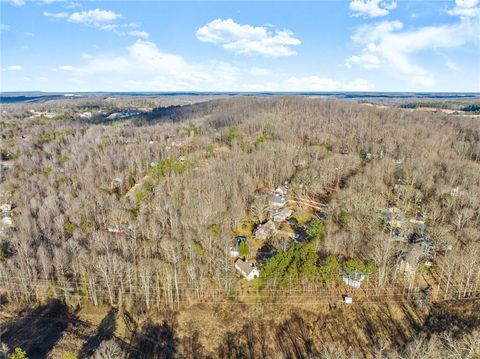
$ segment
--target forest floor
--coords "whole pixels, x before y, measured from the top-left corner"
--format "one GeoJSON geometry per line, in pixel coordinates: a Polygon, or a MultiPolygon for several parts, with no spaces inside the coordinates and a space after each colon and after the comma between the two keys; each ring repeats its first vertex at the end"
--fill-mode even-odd
{"type": "Polygon", "coordinates": [[[60,358],[67,353],[80,353],[79,358],[90,355],[103,340],[114,338],[117,342],[135,352],[141,357],[148,357],[154,351],[167,352],[185,357],[262,357],[269,355],[275,357],[304,357],[330,344],[357,351],[367,358],[371,355],[367,350],[381,346],[388,348],[400,348],[418,335],[429,335],[449,332],[454,336],[467,333],[480,327],[480,299],[433,302],[428,308],[420,309],[408,301],[395,300],[355,302],[351,305],[341,305],[333,310],[328,303],[308,300],[286,303],[247,304],[238,302],[214,304],[210,303],[195,304],[177,311],[166,311],[162,314],[139,315],[133,322],[131,314],[106,307],[86,307],[74,312],[56,300],[34,309],[18,310],[9,313],[4,307],[0,314],[2,340],[13,346],[20,346],[31,353],[37,353],[34,358],[60,358]]]}

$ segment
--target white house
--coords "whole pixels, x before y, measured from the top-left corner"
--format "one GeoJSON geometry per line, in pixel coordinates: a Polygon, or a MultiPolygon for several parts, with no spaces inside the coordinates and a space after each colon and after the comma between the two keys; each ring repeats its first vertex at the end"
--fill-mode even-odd
{"type": "Polygon", "coordinates": [[[235,261],[235,267],[240,274],[248,281],[252,280],[259,277],[260,273],[256,266],[255,267],[254,263],[249,263],[240,258],[235,261]]]}
{"type": "Polygon", "coordinates": [[[276,222],[282,222],[286,220],[292,215],[293,211],[287,208],[284,208],[280,210],[280,211],[273,215],[273,220],[276,222]]]}
{"type": "Polygon", "coordinates": [[[344,282],[348,287],[352,289],[356,289],[360,288],[361,283],[365,278],[365,276],[361,273],[357,273],[353,274],[344,274],[342,278],[344,282]]]}
{"type": "Polygon", "coordinates": [[[0,206],[0,211],[5,212],[7,212],[11,211],[12,207],[10,203],[6,203],[0,206]]]}
{"type": "Polygon", "coordinates": [[[4,216],[0,221],[0,228],[4,229],[8,227],[13,225],[13,221],[11,217],[9,216],[4,216]]]}

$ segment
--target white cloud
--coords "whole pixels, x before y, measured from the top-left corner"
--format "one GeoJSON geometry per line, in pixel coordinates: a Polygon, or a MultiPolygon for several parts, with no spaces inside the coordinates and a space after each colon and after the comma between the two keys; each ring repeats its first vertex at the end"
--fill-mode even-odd
{"type": "Polygon", "coordinates": [[[25,69],[20,65],[11,65],[6,68],[6,69],[10,71],[21,71],[25,69]]]}
{"type": "Polygon", "coordinates": [[[148,39],[150,35],[149,34],[148,32],[138,30],[134,30],[127,33],[127,35],[138,37],[144,39],[148,39]]]}
{"type": "Polygon", "coordinates": [[[20,65],[10,65],[6,67],[1,69],[3,72],[8,71],[19,72],[17,71],[22,71],[25,69],[20,65]]]}
{"type": "Polygon", "coordinates": [[[67,20],[74,23],[77,23],[94,26],[102,26],[107,25],[116,20],[122,17],[121,15],[114,12],[110,10],[104,10],[96,8],[97,9],[92,10],[77,12],[72,13],[67,20]]]}
{"type": "Polygon", "coordinates": [[[82,54],[80,60],[84,63],[80,65],[64,64],[55,69],[69,75],[61,83],[68,83],[78,89],[84,89],[93,85],[99,90],[110,91],[238,91],[333,91],[339,90],[354,91],[372,90],[374,87],[368,80],[358,79],[351,81],[339,81],[314,75],[310,76],[300,76],[258,67],[238,67],[225,62],[212,60],[197,63],[189,61],[181,56],[161,50],[153,42],[139,39],[120,53],[99,54],[82,54]],[[257,80],[261,75],[261,81],[257,80]]]}
{"type": "Polygon", "coordinates": [[[455,2],[455,6],[454,8],[447,11],[448,14],[453,16],[470,17],[474,17],[480,14],[480,8],[479,10],[480,0],[456,0],[455,2]]]}
{"type": "Polygon", "coordinates": [[[56,19],[66,19],[68,22],[80,24],[97,28],[103,30],[111,31],[116,29],[117,25],[113,23],[116,20],[122,18],[122,15],[114,12],[110,10],[103,10],[97,8],[93,10],[69,13],[65,12],[53,13],[47,12],[43,12],[43,15],[49,17],[56,19]]]}
{"type": "Polygon", "coordinates": [[[7,31],[9,31],[10,27],[8,25],[1,23],[0,24],[0,32],[7,31]]]}
{"type": "Polygon", "coordinates": [[[31,32],[24,32],[24,35],[28,37],[31,37],[35,35],[31,32]]]}
{"type": "Polygon", "coordinates": [[[25,5],[25,0],[10,0],[10,3],[15,6],[21,6],[25,5]]]}
{"type": "Polygon", "coordinates": [[[65,12],[56,13],[52,13],[44,11],[43,14],[44,16],[53,18],[57,19],[68,18],[69,16],[69,14],[65,12]]]}
{"type": "Polygon", "coordinates": [[[397,5],[395,1],[388,2],[380,0],[351,0],[349,7],[352,12],[353,12],[353,16],[374,17],[382,17],[388,15],[390,10],[395,9],[397,5]]]}
{"type": "Polygon", "coordinates": [[[79,70],[74,67],[75,66],[69,65],[62,65],[61,67],[60,65],[58,69],[64,71],[77,71],[79,70]]]}
{"type": "Polygon", "coordinates": [[[354,64],[355,65],[362,65],[364,68],[369,69],[375,69],[379,67],[380,65],[380,59],[375,55],[371,53],[363,53],[365,54],[351,56],[350,58],[346,60],[345,65],[348,68],[352,68],[354,64]]]}
{"type": "Polygon", "coordinates": [[[413,55],[422,52],[443,49],[453,49],[478,40],[478,33],[477,24],[469,19],[463,19],[459,23],[435,26],[427,26],[411,30],[403,30],[403,24],[398,21],[388,21],[361,26],[355,32],[352,38],[355,43],[363,46],[361,55],[355,55],[346,60],[346,66],[351,67],[355,65],[359,65],[369,69],[381,67],[383,65],[390,69],[403,75],[407,75],[414,85],[422,87],[431,87],[435,82],[435,74],[416,63],[413,59],[413,55]]]}
{"type": "Polygon", "coordinates": [[[207,42],[222,46],[226,50],[239,54],[249,55],[253,54],[271,57],[296,56],[296,52],[290,47],[300,45],[301,41],[293,36],[293,32],[289,30],[277,30],[271,31],[266,27],[257,27],[250,25],[241,25],[230,19],[225,20],[219,19],[215,19],[197,30],[196,35],[199,40],[203,42],[207,42]]]}
{"type": "Polygon", "coordinates": [[[117,84],[121,83],[124,89],[136,89],[177,90],[181,89],[186,90],[193,88],[208,88],[212,86],[225,86],[237,79],[234,68],[220,62],[200,64],[190,63],[178,55],[162,51],[153,42],[142,40],[137,40],[123,54],[99,55],[101,56],[87,55],[85,66],[77,67],[70,65],[63,65],[58,69],[95,78],[102,77],[117,84]]]}

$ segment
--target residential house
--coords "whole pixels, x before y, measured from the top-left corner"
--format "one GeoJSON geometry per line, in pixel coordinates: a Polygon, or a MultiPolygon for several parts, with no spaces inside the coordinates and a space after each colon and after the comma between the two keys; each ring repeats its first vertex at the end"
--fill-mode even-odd
{"type": "Polygon", "coordinates": [[[397,265],[397,269],[404,274],[409,277],[413,277],[416,273],[419,265],[431,266],[430,255],[425,253],[423,248],[420,246],[414,246],[409,247],[407,251],[401,251],[398,256],[399,260],[397,265]]]}
{"type": "Polygon", "coordinates": [[[356,289],[360,288],[361,282],[365,279],[365,275],[361,273],[357,273],[349,274],[345,273],[342,277],[343,282],[351,289],[356,289]]]}
{"type": "Polygon", "coordinates": [[[0,211],[6,213],[11,211],[12,207],[13,206],[9,203],[6,203],[0,206],[0,211]]]}
{"type": "Polygon", "coordinates": [[[458,186],[456,187],[451,189],[450,191],[450,195],[453,197],[459,196],[460,195],[460,191],[458,186]]]}
{"type": "Polygon", "coordinates": [[[247,261],[240,258],[238,258],[235,262],[235,267],[240,274],[248,281],[252,280],[259,277],[260,273],[260,272],[257,268],[254,263],[250,263],[247,261]]]}
{"type": "Polygon", "coordinates": [[[113,113],[106,117],[107,120],[115,120],[120,118],[123,117],[121,113],[113,113]]]}
{"type": "Polygon", "coordinates": [[[386,224],[390,226],[392,228],[401,228],[405,222],[405,220],[404,216],[400,213],[388,213],[385,218],[385,220],[386,224]]]}
{"type": "Polygon", "coordinates": [[[425,234],[413,233],[410,238],[409,242],[410,246],[417,246],[422,249],[423,253],[427,255],[433,254],[436,250],[436,246],[435,243],[428,234],[425,234]]]}
{"type": "Polygon", "coordinates": [[[417,248],[413,247],[406,251],[402,251],[399,255],[399,260],[397,265],[397,269],[404,274],[409,277],[413,277],[417,270],[420,259],[422,255],[422,251],[417,248]]]}
{"type": "Polygon", "coordinates": [[[270,220],[263,224],[260,224],[256,229],[254,233],[255,237],[262,240],[265,240],[271,237],[276,234],[276,229],[275,225],[273,221],[270,220]]]}
{"type": "Polygon", "coordinates": [[[292,215],[293,211],[287,208],[283,208],[275,214],[273,216],[273,221],[276,222],[283,222],[285,221],[292,215]]]}
{"type": "Polygon", "coordinates": [[[286,201],[285,197],[277,193],[275,193],[271,196],[270,201],[270,207],[274,208],[281,208],[285,206],[286,202],[286,201]]]}
{"type": "Polygon", "coordinates": [[[422,216],[421,214],[414,217],[409,218],[409,222],[413,224],[419,225],[423,225],[425,224],[425,220],[423,214],[422,216]]]}
{"type": "Polygon", "coordinates": [[[12,217],[9,216],[5,216],[0,219],[0,226],[3,230],[4,229],[13,225],[13,222],[12,217]]]}
{"type": "Polygon", "coordinates": [[[80,113],[79,116],[80,118],[89,119],[92,117],[92,113],[90,112],[82,112],[84,113],[80,113]]]}

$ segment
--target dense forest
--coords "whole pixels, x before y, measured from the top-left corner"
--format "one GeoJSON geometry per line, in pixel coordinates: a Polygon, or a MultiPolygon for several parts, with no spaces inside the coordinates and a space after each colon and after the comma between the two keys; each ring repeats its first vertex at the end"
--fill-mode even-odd
{"type": "MultiPolygon", "coordinates": [[[[472,312],[473,324],[458,335],[438,330],[435,335],[414,336],[412,331],[400,342],[390,340],[360,349],[361,343],[338,346],[334,338],[317,341],[311,314],[294,314],[294,305],[323,303],[339,315],[351,315],[342,306],[342,294],[349,294],[361,308],[368,303],[396,302],[422,312],[417,321],[423,325],[437,303],[476,303],[480,297],[480,119],[475,116],[349,103],[345,101],[294,97],[209,99],[182,99],[113,97],[58,100],[35,103],[3,104],[0,125],[0,212],[0,288],[3,307],[16,306],[32,308],[55,300],[70,315],[80,308],[113,308],[124,317],[139,318],[173,316],[197,305],[246,305],[244,316],[266,319],[243,331],[261,336],[275,310],[254,310],[279,302],[292,317],[278,330],[276,339],[242,340],[225,336],[217,346],[207,347],[205,338],[175,339],[180,348],[152,346],[149,356],[137,350],[150,328],[142,328],[144,335],[98,344],[98,357],[144,356],[155,357],[307,357],[476,358],[480,353],[479,318],[472,312]],[[230,251],[237,244],[244,261],[256,262],[260,277],[250,281],[239,275],[230,251]],[[278,333],[292,332],[312,337],[299,346],[279,347],[278,333]],[[274,222],[271,197],[280,196],[291,215],[274,222]],[[272,234],[258,234],[273,222],[272,234]]],[[[174,329],[158,325],[155,332],[175,337],[174,329]]],[[[2,331],[8,338],[13,329],[7,326],[2,331]]],[[[86,350],[79,357],[94,355],[86,350]]]]}

